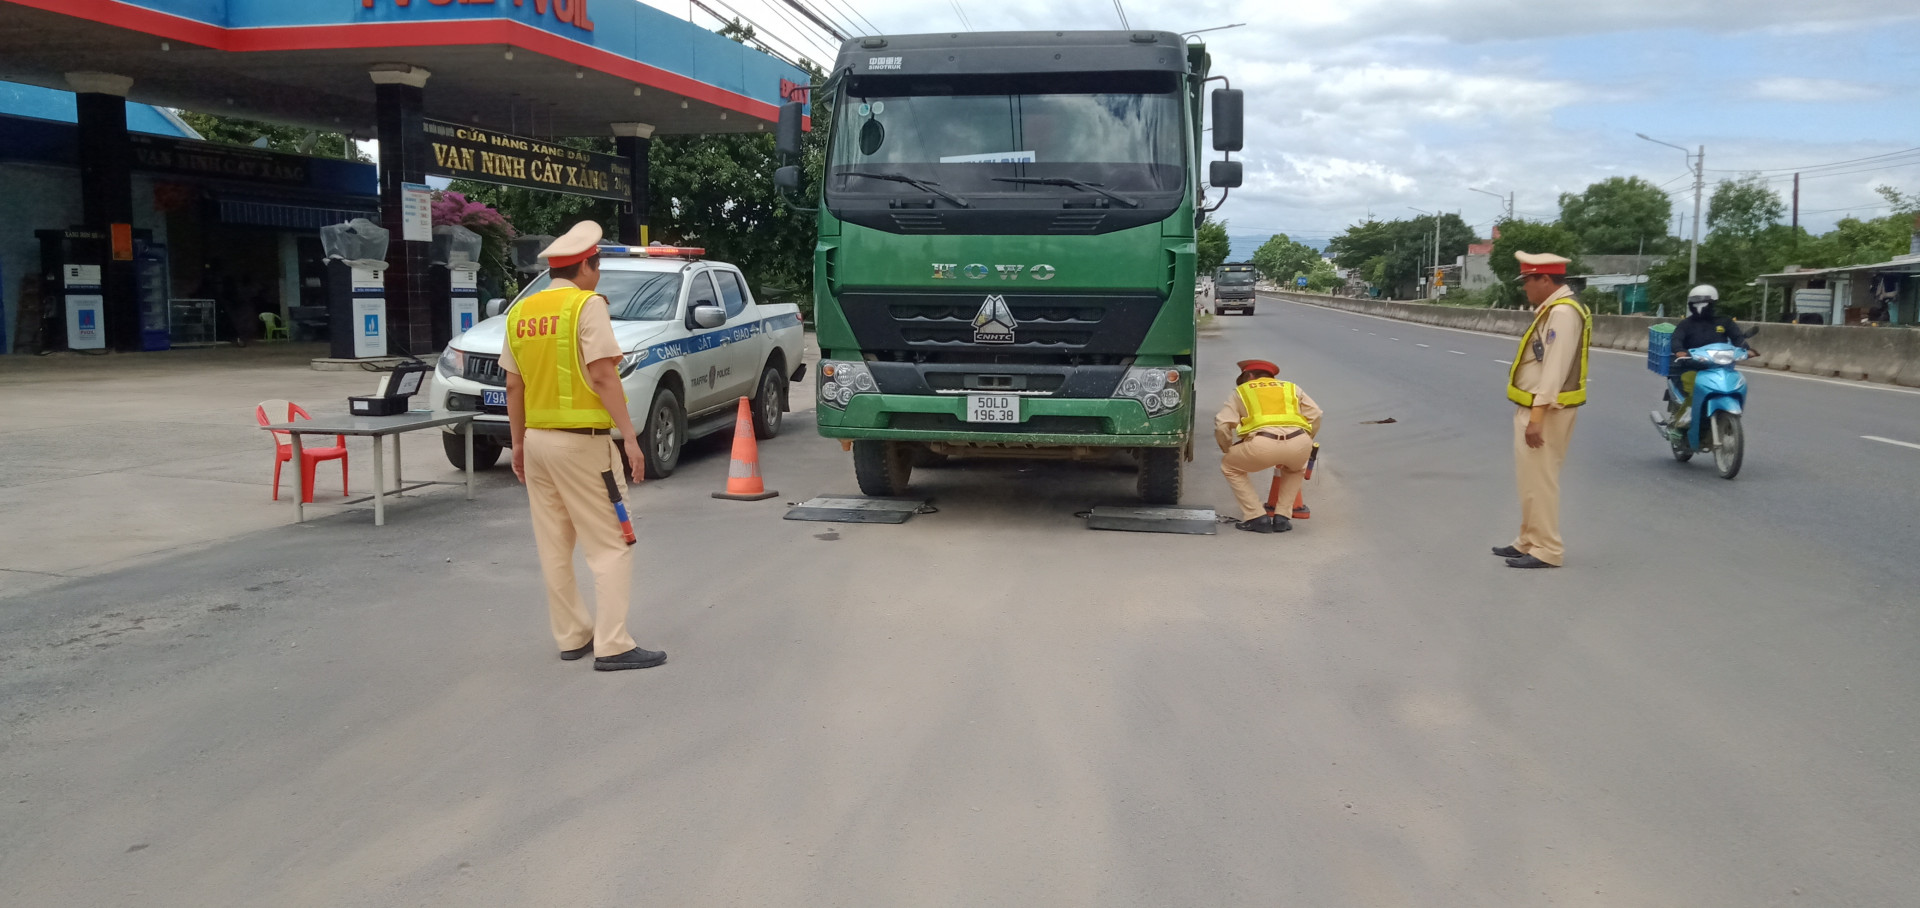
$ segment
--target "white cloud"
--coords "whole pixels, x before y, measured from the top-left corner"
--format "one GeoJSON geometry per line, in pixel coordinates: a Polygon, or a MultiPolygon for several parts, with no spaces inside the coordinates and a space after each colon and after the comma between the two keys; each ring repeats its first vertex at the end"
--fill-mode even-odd
{"type": "Polygon", "coordinates": [[[1869,84],[1832,79],[1796,77],[1775,77],[1761,80],[1753,86],[1753,95],[1762,100],[1789,102],[1841,102],[1878,99],[1887,95],[1883,88],[1869,84]]]}

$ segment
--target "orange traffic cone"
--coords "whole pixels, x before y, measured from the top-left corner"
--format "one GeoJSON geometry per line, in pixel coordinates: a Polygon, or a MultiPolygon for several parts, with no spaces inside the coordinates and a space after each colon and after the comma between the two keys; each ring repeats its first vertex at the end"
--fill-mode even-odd
{"type": "Polygon", "coordinates": [[[1296,500],[1293,506],[1291,514],[1291,519],[1309,519],[1311,516],[1311,511],[1304,502],[1303,492],[1297,492],[1296,496],[1296,500]]]}
{"type": "Polygon", "coordinates": [[[743,501],[763,500],[777,496],[778,492],[765,489],[761,474],[749,398],[741,397],[739,402],[730,469],[725,491],[712,493],[713,498],[743,501]]]}

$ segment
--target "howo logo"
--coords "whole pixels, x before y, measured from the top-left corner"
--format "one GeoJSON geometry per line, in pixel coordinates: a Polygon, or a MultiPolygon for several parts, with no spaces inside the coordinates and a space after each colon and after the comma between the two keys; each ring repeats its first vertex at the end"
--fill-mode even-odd
{"type": "Polygon", "coordinates": [[[1037,264],[1030,267],[1016,264],[999,264],[990,266],[978,262],[962,266],[956,263],[931,263],[933,280],[957,280],[962,275],[971,280],[983,280],[996,273],[1002,281],[1018,280],[1024,272],[1033,281],[1049,281],[1057,274],[1055,267],[1047,264],[1037,264]]]}

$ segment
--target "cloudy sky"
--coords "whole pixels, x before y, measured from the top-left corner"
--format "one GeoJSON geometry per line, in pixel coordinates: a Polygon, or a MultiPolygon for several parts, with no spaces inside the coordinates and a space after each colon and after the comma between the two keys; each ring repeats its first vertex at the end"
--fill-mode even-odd
{"type": "MultiPolygon", "coordinates": [[[[1240,22],[1244,27],[1207,35],[1217,68],[1248,94],[1247,183],[1222,210],[1239,242],[1281,231],[1316,245],[1358,219],[1413,216],[1408,207],[1457,211],[1483,231],[1501,211],[1501,203],[1468,187],[1514,194],[1521,217],[1557,217],[1557,195],[1613,175],[1639,175],[1673,190],[1678,212],[1692,203],[1683,152],[1637,139],[1636,132],[1684,146],[1705,145],[1709,180],[1762,171],[1787,194],[1793,169],[1802,169],[1801,222],[1820,232],[1848,214],[1871,217],[1887,213],[1872,188],[1882,182],[1920,193],[1920,0],[1593,0],[1583,3],[1494,0],[1188,0],[1178,3],[1096,0],[807,0],[824,15],[865,33],[1118,27],[1123,10],[1132,27],[1184,31],[1240,22]]],[[[824,55],[783,0],[701,0],[718,11],[738,11],[784,40],[824,55]]],[[[687,0],[647,0],[686,17],[687,0]]]]}

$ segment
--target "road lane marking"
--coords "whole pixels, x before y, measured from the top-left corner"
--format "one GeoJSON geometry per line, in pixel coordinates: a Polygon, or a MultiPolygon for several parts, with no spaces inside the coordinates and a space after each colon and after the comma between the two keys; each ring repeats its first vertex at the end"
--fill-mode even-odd
{"type": "Polygon", "coordinates": [[[1881,437],[1880,436],[1861,436],[1863,439],[1920,450],[1920,444],[1881,437]]]}
{"type": "Polygon", "coordinates": [[[1421,343],[1423,344],[1416,344],[1417,347],[1424,348],[1429,348],[1431,345],[1421,343]]]}
{"type": "Polygon", "coordinates": [[[1453,350],[1449,350],[1450,353],[1457,355],[1469,355],[1462,351],[1453,350]]]}
{"type": "Polygon", "coordinates": [[[1394,342],[1398,342],[1401,340],[1397,337],[1393,337],[1389,339],[1394,342]]]}
{"type": "MultiPolygon", "coordinates": [[[[1819,377],[1764,368],[1756,368],[1742,373],[1828,384],[1848,388],[1914,395],[1920,395],[1920,388],[1909,388],[1875,383],[1819,377]]],[[[1274,301],[1316,309],[1328,313],[1409,324],[1403,320],[1300,302],[1272,295],[1274,301]]],[[[1413,323],[1430,330],[1444,331],[1500,339],[1511,343],[1516,336],[1442,326],[1413,323]]],[[[1608,348],[1590,348],[1595,352],[1626,356],[1645,360],[1645,351],[1619,350],[1608,348]]]]}
{"type": "Polygon", "coordinates": [[[1512,365],[1512,361],[1501,360],[1495,359],[1494,362],[1505,365],[1512,365]]]}

